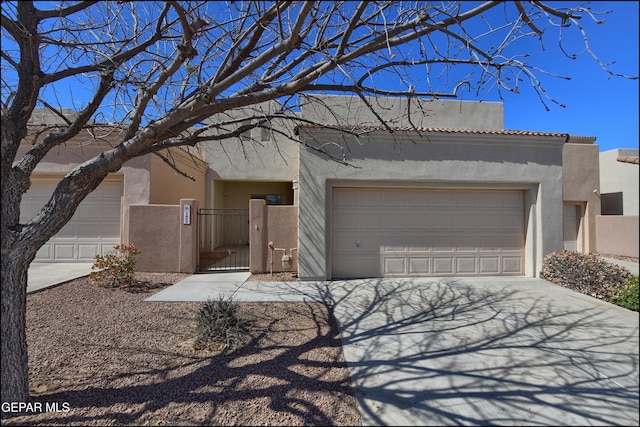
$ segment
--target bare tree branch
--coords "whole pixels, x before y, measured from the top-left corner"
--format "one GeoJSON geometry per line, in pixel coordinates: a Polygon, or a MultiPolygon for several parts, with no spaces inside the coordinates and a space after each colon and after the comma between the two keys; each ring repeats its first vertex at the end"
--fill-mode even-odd
{"type": "Polygon", "coordinates": [[[180,175],[193,181],[197,180],[196,179],[195,177],[184,172],[177,166],[175,160],[169,157],[171,157],[171,153],[169,152],[167,157],[158,152],[154,152],[153,154],[157,156],[166,164],[177,173],[180,175]]]}
{"type": "Polygon", "coordinates": [[[81,11],[94,5],[98,1],[82,1],[75,4],[65,8],[56,10],[37,10],[36,15],[39,20],[50,18],[61,17],[65,17],[81,11]]]}
{"type": "MultiPolygon", "coordinates": [[[[530,57],[523,42],[532,39],[542,44],[542,36],[558,38],[558,49],[570,58],[591,57],[609,76],[635,79],[609,67],[592,50],[582,16],[590,17],[599,24],[598,13],[576,3],[565,9],[537,1],[431,2],[275,2],[255,1],[219,2],[170,0],[157,2],[62,2],[56,10],[46,3],[29,1],[3,2],[0,24],[2,31],[2,131],[0,188],[3,270],[2,295],[19,305],[26,288],[26,269],[39,249],[67,223],[80,203],[108,176],[136,157],[156,153],[175,171],[178,163],[162,150],[220,141],[226,155],[225,140],[234,140],[248,130],[267,126],[271,120],[304,123],[298,111],[305,98],[319,92],[356,94],[366,104],[375,120],[390,133],[393,128],[376,111],[365,95],[402,96],[409,99],[409,108],[420,98],[458,97],[466,89],[480,96],[494,91],[519,93],[522,84],[530,84],[546,109],[550,102],[562,106],[543,86],[541,77],[568,78],[549,74],[530,57]],[[33,173],[49,151],[88,130],[99,139],[98,123],[111,125],[110,144],[102,152],[71,169],[59,183],[49,201],[35,217],[21,222],[20,207],[33,173]],[[34,145],[28,145],[28,125],[38,107],[55,111],[61,122],[38,130],[34,145]],[[266,102],[278,104],[281,111],[249,114],[250,124],[235,121],[230,113],[266,102]],[[574,53],[563,43],[567,31],[580,36],[584,45],[574,53]],[[22,282],[5,283],[5,259],[9,270],[18,271],[22,282]],[[73,117],[57,113],[60,108],[73,109],[73,117]]],[[[25,335],[19,331],[12,336],[21,343],[18,351],[2,346],[3,401],[25,401],[28,397],[25,335]],[[5,353],[21,362],[4,363],[5,353]],[[20,368],[16,375],[6,370],[11,364],[20,368]],[[5,388],[5,376],[12,384],[5,388]]],[[[344,164],[349,147],[329,144],[307,147],[344,164]]],[[[298,135],[270,127],[270,134],[300,142],[298,135]]],[[[246,154],[263,142],[252,138],[243,148],[246,154]]],[[[349,130],[356,139],[363,134],[357,126],[349,130]]],[[[16,309],[11,316],[25,315],[16,309]]]]}

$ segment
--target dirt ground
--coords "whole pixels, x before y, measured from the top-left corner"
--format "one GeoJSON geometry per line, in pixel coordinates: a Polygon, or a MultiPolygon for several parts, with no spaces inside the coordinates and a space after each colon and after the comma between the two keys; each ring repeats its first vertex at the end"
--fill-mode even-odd
{"type": "Polygon", "coordinates": [[[253,274],[249,277],[248,281],[258,281],[262,282],[277,281],[287,281],[285,282],[298,281],[297,272],[276,272],[272,274],[268,273],[260,274],[253,274]]]}

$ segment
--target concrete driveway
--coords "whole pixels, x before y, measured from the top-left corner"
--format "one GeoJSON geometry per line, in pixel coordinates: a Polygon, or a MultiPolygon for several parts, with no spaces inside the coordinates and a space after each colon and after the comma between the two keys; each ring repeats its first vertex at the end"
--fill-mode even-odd
{"type": "MultiPolygon", "coordinates": [[[[639,317],[636,313],[539,279],[522,277],[380,279],[278,283],[246,282],[247,272],[234,275],[222,274],[194,275],[151,297],[147,301],[197,301],[231,292],[240,301],[321,301],[330,303],[338,323],[344,350],[364,425],[581,425],[639,425],[639,317]]],[[[74,269],[59,265],[54,270],[64,272],[63,280],[90,273],[90,266],[74,269]]],[[[30,271],[30,286],[36,288],[35,278],[53,275],[45,266],[30,271]]]]}
{"type": "Polygon", "coordinates": [[[519,278],[430,279],[379,279],[317,283],[318,292],[331,301],[341,331],[343,346],[365,425],[639,425],[639,319],[638,314],[561,287],[540,279],[519,278]]]}

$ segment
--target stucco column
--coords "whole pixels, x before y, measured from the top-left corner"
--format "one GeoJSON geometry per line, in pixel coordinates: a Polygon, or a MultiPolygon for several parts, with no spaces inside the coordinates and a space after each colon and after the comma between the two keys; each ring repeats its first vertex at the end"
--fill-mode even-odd
{"type": "Polygon", "coordinates": [[[250,239],[250,251],[249,260],[251,273],[255,274],[264,273],[266,268],[267,246],[268,242],[266,240],[267,224],[266,222],[267,218],[266,201],[262,199],[251,199],[249,205],[250,229],[249,235],[250,239]]]}
{"type": "Polygon", "coordinates": [[[299,204],[299,183],[297,179],[296,179],[292,181],[293,197],[293,205],[298,206],[299,204]]]}
{"type": "Polygon", "coordinates": [[[179,273],[196,273],[197,263],[198,238],[197,233],[197,219],[198,201],[195,199],[180,199],[180,235],[179,240],[180,244],[179,257],[179,273]]]}

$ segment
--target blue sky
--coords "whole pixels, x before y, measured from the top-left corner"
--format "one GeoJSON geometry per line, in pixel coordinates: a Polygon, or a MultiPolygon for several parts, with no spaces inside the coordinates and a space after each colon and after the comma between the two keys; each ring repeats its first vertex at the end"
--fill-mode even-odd
{"type": "MultiPolygon", "coordinates": [[[[571,81],[538,75],[541,79],[544,88],[554,99],[567,106],[563,108],[551,102],[546,102],[551,111],[547,111],[535,92],[525,84],[521,85],[522,92],[518,95],[503,91],[506,129],[556,132],[595,137],[601,152],[616,148],[638,148],[639,134],[639,81],[610,76],[587,54],[572,60],[564,56],[558,47],[558,35],[546,34],[543,39],[546,49],[542,51],[538,42],[533,39],[525,42],[525,49],[530,49],[531,57],[527,60],[544,70],[571,77],[571,81]]],[[[616,62],[609,68],[616,73],[636,76],[640,75],[638,54],[639,50],[639,1],[616,1],[612,2],[590,2],[592,9],[598,11],[613,10],[610,14],[602,16],[607,21],[599,26],[586,16],[581,21],[587,32],[592,50],[604,63],[616,62]]],[[[64,98],[82,97],[82,92],[69,93],[72,88],[61,88],[58,94],[64,98]]],[[[488,94],[483,92],[483,101],[501,101],[496,91],[488,94]]],[[[583,2],[552,2],[554,7],[583,5],[583,2]]],[[[474,92],[462,91],[458,99],[475,100],[474,92]]],[[[49,97],[50,93],[45,93],[44,97],[49,97]]]]}
{"type": "MultiPolygon", "coordinates": [[[[566,109],[549,102],[550,112],[546,109],[532,90],[516,95],[504,94],[505,128],[512,129],[568,133],[573,135],[594,136],[601,152],[616,148],[638,148],[639,132],[639,80],[630,80],[617,77],[610,78],[590,56],[586,55],[576,60],[565,58],[551,38],[546,42],[547,52],[537,53],[536,63],[546,70],[573,77],[570,81],[548,78],[543,81],[545,89],[556,99],[566,105],[566,109]]],[[[638,76],[639,28],[639,1],[622,2],[591,2],[593,10],[614,10],[611,14],[603,16],[607,23],[596,25],[583,18],[592,50],[605,63],[616,61],[609,67],[612,71],[623,74],[638,76]]],[[[499,101],[498,95],[492,95],[487,101],[499,101]]]]}

